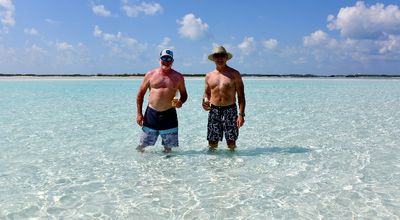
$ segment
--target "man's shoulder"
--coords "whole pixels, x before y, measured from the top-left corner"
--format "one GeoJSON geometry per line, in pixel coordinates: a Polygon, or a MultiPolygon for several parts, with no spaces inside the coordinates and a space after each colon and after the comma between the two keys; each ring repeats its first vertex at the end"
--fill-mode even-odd
{"type": "Polygon", "coordinates": [[[240,76],[240,72],[237,70],[231,67],[229,67],[229,70],[231,71],[228,71],[234,74],[239,74],[240,76]]]}
{"type": "Polygon", "coordinates": [[[239,71],[231,67],[228,68],[230,68],[230,72],[233,76],[235,80],[240,80],[241,79],[241,75],[239,71]]]}
{"type": "Polygon", "coordinates": [[[206,72],[206,76],[212,76],[217,74],[219,72],[215,69],[211,71],[207,73],[206,72]]]}
{"type": "Polygon", "coordinates": [[[145,74],[147,75],[152,75],[159,72],[159,68],[155,68],[151,70],[150,70],[145,74]]]}
{"type": "Polygon", "coordinates": [[[183,74],[173,69],[172,68],[171,74],[177,77],[182,78],[183,78],[183,74]]]}
{"type": "Polygon", "coordinates": [[[173,68],[171,72],[174,74],[180,75],[184,75],[182,74],[176,70],[174,69],[173,68]]]}

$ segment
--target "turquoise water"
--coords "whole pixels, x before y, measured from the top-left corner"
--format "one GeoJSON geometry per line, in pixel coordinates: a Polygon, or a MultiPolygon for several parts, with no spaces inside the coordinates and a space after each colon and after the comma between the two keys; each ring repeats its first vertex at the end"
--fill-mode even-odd
{"type": "Polygon", "coordinates": [[[215,153],[207,153],[206,132],[207,114],[201,107],[204,80],[186,79],[189,101],[178,111],[180,130],[180,148],[167,157],[162,151],[160,140],[143,154],[135,151],[140,130],[135,121],[135,97],[140,80],[133,79],[111,80],[0,80],[0,219],[40,218],[45,219],[295,219],[400,219],[400,80],[390,79],[254,79],[248,78],[244,80],[247,101],[246,122],[240,133],[237,152],[230,153],[223,142],[215,153]]]}

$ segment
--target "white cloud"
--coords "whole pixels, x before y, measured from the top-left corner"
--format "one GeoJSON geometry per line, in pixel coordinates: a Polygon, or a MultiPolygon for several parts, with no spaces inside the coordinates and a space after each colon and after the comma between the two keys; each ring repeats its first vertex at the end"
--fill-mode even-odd
{"type": "Polygon", "coordinates": [[[330,38],[328,34],[321,30],[318,30],[303,38],[303,44],[306,46],[317,46],[332,47],[330,48],[337,46],[337,42],[335,39],[331,38],[330,38]]]}
{"type": "Polygon", "coordinates": [[[40,47],[35,44],[31,45],[30,47],[26,48],[26,51],[32,53],[39,55],[45,55],[49,52],[48,51],[40,47]]]}
{"type": "Polygon", "coordinates": [[[99,27],[98,26],[98,25],[96,25],[94,30],[93,35],[96,37],[101,37],[102,35],[102,29],[101,31],[99,27]]]}
{"type": "Polygon", "coordinates": [[[66,69],[62,71],[72,71],[77,67],[81,65],[86,65],[90,60],[91,59],[88,53],[88,48],[82,43],[78,43],[74,45],[71,44],[66,42],[57,42],[55,45],[57,52],[57,54],[54,61],[56,66],[62,66],[66,69]]]}
{"type": "Polygon", "coordinates": [[[108,42],[114,41],[118,40],[121,36],[121,32],[119,32],[116,34],[104,33],[103,35],[103,39],[108,42]]]}
{"type": "Polygon", "coordinates": [[[317,30],[309,36],[304,37],[303,40],[304,45],[317,45],[322,43],[323,42],[327,41],[328,37],[328,36],[325,32],[321,30],[317,30]]]}
{"type": "Polygon", "coordinates": [[[101,30],[99,26],[96,25],[92,34],[96,37],[102,38],[106,43],[109,48],[110,46],[110,50],[113,55],[117,55],[129,60],[136,60],[139,56],[141,54],[145,51],[147,50],[147,44],[141,43],[137,40],[134,38],[127,36],[120,32],[118,32],[115,34],[110,33],[106,33],[101,30]]]}
{"type": "MultiPolygon", "coordinates": [[[[110,43],[110,42],[122,40],[123,38],[122,34],[121,32],[117,32],[117,34],[105,33],[100,29],[98,25],[96,25],[94,29],[93,34],[95,37],[99,37],[103,38],[103,40],[110,43]]],[[[128,39],[127,43],[129,41],[128,39]]]]}
{"type": "MultiPolygon", "coordinates": [[[[238,57],[238,62],[240,63],[244,63],[246,57],[252,55],[252,54],[255,50],[256,46],[256,42],[254,39],[254,37],[245,37],[244,40],[237,46],[238,50],[239,48],[240,54],[238,57]]],[[[255,56],[254,53],[253,55],[255,56]]]]}
{"type": "Polygon", "coordinates": [[[23,53],[19,53],[18,56],[23,57],[23,64],[21,64],[15,63],[20,67],[16,69],[19,69],[24,66],[30,66],[34,68],[38,65],[42,64],[44,62],[49,61],[45,58],[48,57],[49,53],[47,50],[35,44],[31,44],[33,45],[26,45],[26,46],[23,53]]]}
{"type": "Polygon", "coordinates": [[[70,44],[69,44],[66,42],[60,42],[62,43],[57,42],[56,45],[57,50],[72,50],[75,48],[70,44]]]}
{"type": "Polygon", "coordinates": [[[397,53],[398,57],[400,54],[400,37],[398,34],[397,36],[393,35],[389,35],[388,38],[388,40],[380,42],[381,46],[380,50],[379,48],[379,52],[380,54],[393,53],[397,53]]]}
{"type": "Polygon", "coordinates": [[[327,67],[328,66],[333,68],[336,66],[347,65],[355,67],[353,68],[360,67],[364,68],[368,65],[373,63],[398,62],[400,61],[400,36],[396,35],[389,35],[388,39],[383,40],[343,38],[337,40],[330,37],[325,33],[321,31],[317,31],[304,38],[303,45],[307,48],[302,48],[298,54],[310,58],[309,63],[315,63],[315,65],[327,67]]]}
{"type": "Polygon", "coordinates": [[[97,15],[104,16],[106,17],[111,15],[111,12],[106,9],[104,5],[93,5],[92,9],[93,13],[97,15]]]}
{"type": "Polygon", "coordinates": [[[369,7],[363,2],[359,1],[354,6],[350,7],[341,8],[336,17],[332,15],[328,15],[328,28],[331,30],[339,30],[342,36],[357,39],[376,39],[384,37],[391,34],[395,35],[400,34],[400,8],[396,5],[387,5],[386,8],[384,4],[378,3],[369,7]]]}
{"type": "Polygon", "coordinates": [[[200,18],[196,18],[195,15],[190,13],[190,14],[185,15],[182,19],[177,21],[181,26],[179,29],[179,34],[180,32],[181,36],[192,40],[195,40],[203,38],[207,36],[208,28],[208,24],[203,22],[200,18]]]}
{"type": "Polygon", "coordinates": [[[275,39],[269,39],[262,42],[262,43],[265,48],[270,49],[275,49],[278,45],[278,41],[275,39]]]}
{"type": "Polygon", "coordinates": [[[48,18],[44,20],[46,21],[46,22],[52,25],[56,25],[60,23],[61,22],[51,19],[48,18]]]}
{"type": "Polygon", "coordinates": [[[153,15],[157,13],[161,13],[163,10],[162,6],[160,4],[156,3],[144,3],[144,1],[141,5],[141,8],[143,12],[147,15],[153,15]]]}
{"type": "Polygon", "coordinates": [[[0,63],[5,72],[14,73],[69,73],[81,73],[88,67],[89,61],[93,57],[89,55],[87,47],[83,43],[72,44],[65,42],[47,42],[44,44],[33,44],[28,41],[24,44],[17,48],[4,48],[0,43],[0,63]]]}
{"type": "Polygon", "coordinates": [[[24,31],[25,34],[32,35],[37,35],[40,33],[34,28],[25,28],[24,31]]]}
{"type": "Polygon", "coordinates": [[[157,47],[160,51],[164,49],[168,48],[172,50],[174,50],[174,47],[170,45],[171,39],[167,37],[164,37],[162,41],[157,47]]]}
{"type": "Polygon", "coordinates": [[[16,25],[15,24],[15,20],[14,17],[15,7],[12,2],[11,0],[0,0],[0,20],[4,27],[3,26],[4,31],[7,31],[7,27],[16,25]]]}
{"type": "Polygon", "coordinates": [[[128,17],[135,17],[139,15],[141,13],[143,13],[147,15],[154,15],[158,13],[162,13],[163,9],[161,5],[157,3],[149,3],[143,2],[139,5],[128,5],[128,3],[127,1],[123,1],[122,11],[123,9],[128,17]]]}
{"type": "Polygon", "coordinates": [[[396,5],[386,5],[379,3],[368,7],[364,2],[359,1],[354,6],[341,8],[336,16],[330,14],[327,18],[328,26],[329,30],[337,30],[341,33],[338,39],[334,39],[322,30],[318,30],[303,38],[303,46],[309,47],[302,54],[309,54],[313,61],[322,65],[329,65],[334,66],[334,63],[349,63],[353,62],[355,67],[358,64],[366,65],[372,63],[383,63],[388,62],[388,64],[400,61],[400,8],[396,5]]]}
{"type": "Polygon", "coordinates": [[[239,44],[238,47],[244,56],[245,55],[250,55],[255,49],[255,45],[256,43],[253,37],[245,37],[242,43],[239,44]]]}

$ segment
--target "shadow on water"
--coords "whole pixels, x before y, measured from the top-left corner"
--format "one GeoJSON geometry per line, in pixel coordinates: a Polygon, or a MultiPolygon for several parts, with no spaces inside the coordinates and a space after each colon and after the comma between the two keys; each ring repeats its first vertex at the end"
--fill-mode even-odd
{"type": "Polygon", "coordinates": [[[195,156],[204,155],[227,156],[247,156],[251,157],[255,156],[273,154],[298,154],[311,152],[311,149],[303,147],[299,147],[295,146],[296,147],[258,147],[250,149],[239,149],[233,152],[232,152],[227,149],[218,149],[215,151],[210,151],[207,149],[199,150],[175,151],[170,154],[166,155],[166,158],[169,158],[173,156],[195,156]]]}

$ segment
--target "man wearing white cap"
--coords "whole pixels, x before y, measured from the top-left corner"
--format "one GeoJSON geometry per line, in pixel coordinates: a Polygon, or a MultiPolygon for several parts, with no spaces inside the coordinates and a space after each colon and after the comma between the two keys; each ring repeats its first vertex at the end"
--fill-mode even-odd
{"type": "Polygon", "coordinates": [[[226,50],[223,46],[214,47],[213,53],[208,56],[208,60],[215,61],[216,69],[206,74],[205,81],[205,92],[202,105],[205,110],[209,110],[208,120],[207,139],[209,143],[209,150],[216,150],[219,141],[221,141],[224,135],[229,149],[233,152],[236,147],[236,143],[239,133],[239,129],[244,123],[246,101],[245,100],[244,85],[240,73],[226,64],[227,61],[232,58],[232,54],[226,51],[226,50]],[[239,112],[236,103],[236,94],[238,100],[239,112]]]}
{"type": "Polygon", "coordinates": [[[152,146],[156,143],[158,136],[160,135],[162,139],[162,144],[164,147],[164,152],[170,153],[173,147],[178,147],[178,122],[176,108],[180,108],[187,99],[187,93],[184,78],[182,74],[172,69],[173,60],[173,54],[172,50],[167,49],[160,51],[160,67],[152,70],[146,73],[137,95],[137,118],[136,118],[138,125],[142,127],[142,132],[140,138],[140,142],[137,148],[138,151],[143,152],[145,147],[152,146]],[[142,109],[144,96],[146,93],[149,89],[148,105],[143,116],[142,109]],[[176,98],[176,95],[179,90],[180,98],[176,98]]]}

